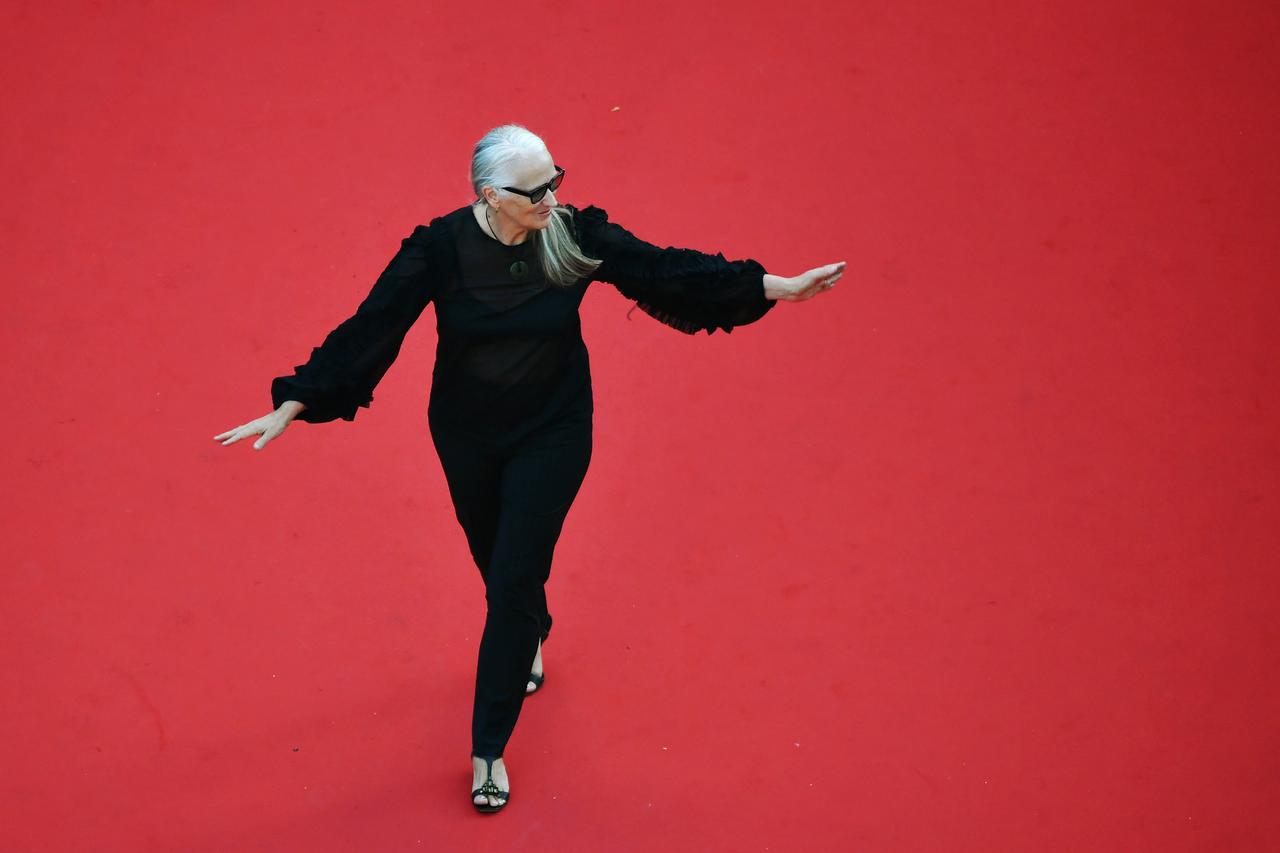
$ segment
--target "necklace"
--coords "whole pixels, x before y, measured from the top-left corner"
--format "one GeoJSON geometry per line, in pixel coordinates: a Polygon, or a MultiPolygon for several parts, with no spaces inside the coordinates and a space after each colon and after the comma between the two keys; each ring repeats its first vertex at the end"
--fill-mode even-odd
{"type": "MultiPolygon", "coordinates": [[[[509,272],[513,279],[518,282],[522,282],[529,277],[530,271],[528,264],[522,260],[517,260],[510,265],[509,272]]],[[[505,246],[515,244],[505,244],[498,238],[489,218],[489,206],[485,205],[486,222],[493,237],[501,244],[505,246]]]]}
{"type": "Polygon", "coordinates": [[[507,245],[498,237],[489,219],[489,205],[485,204],[486,223],[489,227],[490,232],[494,239],[503,245],[507,245]]]}

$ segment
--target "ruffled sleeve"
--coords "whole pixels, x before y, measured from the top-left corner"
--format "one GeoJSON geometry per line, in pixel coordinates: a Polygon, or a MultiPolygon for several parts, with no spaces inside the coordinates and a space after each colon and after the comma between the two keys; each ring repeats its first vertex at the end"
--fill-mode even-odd
{"type": "Polygon", "coordinates": [[[317,424],[341,418],[352,422],[359,407],[368,407],[372,400],[372,392],[396,358],[406,335],[432,297],[433,283],[429,262],[430,228],[419,224],[410,236],[403,239],[399,250],[386,267],[354,314],[330,332],[319,347],[314,348],[306,364],[296,366],[292,375],[276,377],[270,387],[273,406],[277,407],[288,399],[302,402],[306,407],[296,419],[317,424]]]}
{"type": "Polygon", "coordinates": [[[728,260],[721,254],[710,255],[695,250],[671,247],[661,248],[639,239],[617,224],[608,221],[607,212],[593,205],[580,210],[567,205],[572,211],[579,244],[584,253],[604,262],[590,277],[612,284],[646,313],[671,327],[690,335],[704,329],[709,335],[721,328],[728,334],[735,327],[751,323],[762,318],[777,302],[764,296],[763,280],[766,270],[755,259],[728,260]]]}

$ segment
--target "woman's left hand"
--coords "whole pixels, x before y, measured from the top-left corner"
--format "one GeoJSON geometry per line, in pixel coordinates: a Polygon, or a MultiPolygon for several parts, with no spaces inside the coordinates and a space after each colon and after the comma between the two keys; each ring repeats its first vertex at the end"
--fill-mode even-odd
{"type": "Polygon", "coordinates": [[[785,278],[769,274],[764,275],[765,298],[789,301],[804,301],[831,289],[842,276],[846,262],[842,261],[811,269],[793,278],[785,278]]]}

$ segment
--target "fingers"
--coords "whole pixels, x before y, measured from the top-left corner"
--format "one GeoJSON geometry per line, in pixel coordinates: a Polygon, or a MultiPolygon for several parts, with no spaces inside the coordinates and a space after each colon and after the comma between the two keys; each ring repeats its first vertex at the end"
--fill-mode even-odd
{"type": "Polygon", "coordinates": [[[266,445],[277,437],[284,431],[287,426],[287,422],[274,421],[263,430],[262,436],[253,446],[253,450],[260,450],[266,447],[266,445]]]}
{"type": "Polygon", "coordinates": [[[238,441],[253,433],[242,433],[243,427],[241,427],[227,433],[222,434],[231,436],[224,441],[222,441],[222,446],[227,446],[238,441]]]}
{"type": "Polygon", "coordinates": [[[838,272],[829,275],[815,276],[805,289],[808,291],[818,292],[829,288],[839,281],[843,274],[838,272]]]}
{"type": "Polygon", "coordinates": [[[256,422],[244,424],[215,436],[213,440],[221,440],[222,446],[228,446],[252,435],[257,434],[263,430],[257,427],[256,422]]]}
{"type": "Polygon", "coordinates": [[[262,434],[262,438],[257,441],[253,446],[255,450],[261,450],[272,440],[285,430],[288,424],[288,419],[282,419],[276,413],[272,413],[214,436],[214,440],[220,441],[224,447],[254,435],[262,434]]]}
{"type": "Polygon", "coordinates": [[[278,434],[279,430],[268,429],[263,433],[261,438],[253,444],[253,450],[261,450],[278,434]]]}
{"type": "Polygon", "coordinates": [[[822,283],[831,280],[836,280],[843,274],[845,267],[845,263],[843,261],[815,268],[809,271],[806,275],[810,277],[811,281],[817,283],[822,283]]]}
{"type": "Polygon", "coordinates": [[[842,278],[846,263],[842,261],[812,269],[804,275],[807,280],[794,295],[795,301],[802,301],[813,298],[820,294],[829,290],[842,278]]]}
{"type": "Polygon", "coordinates": [[[824,273],[820,279],[821,284],[823,289],[828,289],[834,285],[843,275],[845,267],[845,262],[841,261],[833,264],[830,264],[823,268],[824,273]]]}

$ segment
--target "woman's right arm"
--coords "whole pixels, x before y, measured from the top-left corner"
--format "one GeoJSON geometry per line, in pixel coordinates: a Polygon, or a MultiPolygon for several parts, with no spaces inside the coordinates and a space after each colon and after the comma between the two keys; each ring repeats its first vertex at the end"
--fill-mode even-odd
{"type": "Polygon", "coordinates": [[[213,437],[226,445],[255,434],[263,436],[253,447],[260,450],[296,419],[316,424],[337,419],[354,420],[356,409],[370,405],[373,391],[396,358],[406,335],[432,297],[433,283],[428,263],[429,227],[420,225],[401,244],[401,248],[387,266],[354,314],[329,333],[305,364],[296,366],[293,374],[277,377],[270,383],[274,412],[213,437]]]}

